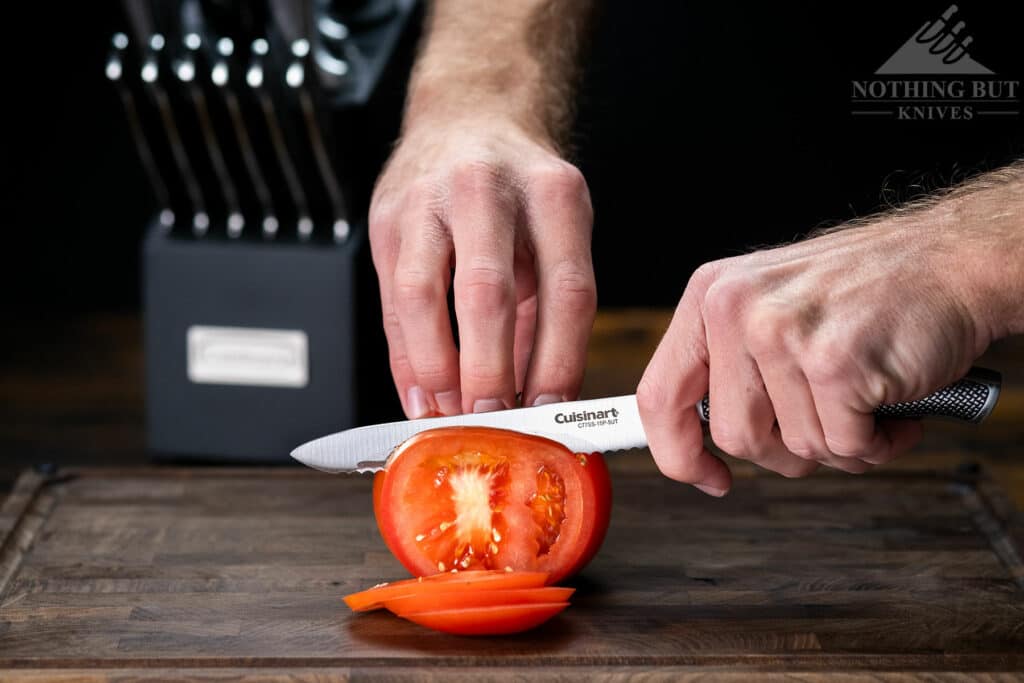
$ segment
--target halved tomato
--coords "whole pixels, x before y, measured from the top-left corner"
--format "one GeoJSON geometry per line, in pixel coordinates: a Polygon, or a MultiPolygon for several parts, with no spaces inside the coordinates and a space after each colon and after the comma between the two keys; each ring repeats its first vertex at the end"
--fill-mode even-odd
{"type": "Polygon", "coordinates": [[[411,573],[422,576],[443,572],[483,569],[548,572],[550,584],[579,571],[598,552],[610,520],[611,487],[607,469],[600,454],[574,454],[556,441],[512,431],[481,427],[452,427],[421,432],[401,445],[390,457],[385,470],[377,474],[374,485],[374,506],[379,528],[388,548],[411,573]]]}
{"type": "Polygon", "coordinates": [[[531,629],[549,620],[568,606],[567,603],[542,603],[469,608],[421,612],[403,616],[408,620],[423,626],[444,632],[459,635],[500,635],[516,633],[531,629]]]}
{"type": "Polygon", "coordinates": [[[387,601],[406,596],[419,596],[437,593],[451,592],[457,595],[466,595],[471,592],[531,588],[538,588],[545,585],[548,575],[543,572],[514,572],[479,570],[454,573],[438,574],[430,576],[379,584],[369,589],[348,595],[343,598],[347,605],[354,611],[367,611],[382,608],[387,601]]]}
{"type": "Polygon", "coordinates": [[[396,615],[402,616],[422,612],[466,608],[539,603],[558,603],[567,602],[574,591],[574,588],[550,587],[540,588],[500,589],[480,591],[452,592],[434,592],[417,594],[386,600],[384,606],[396,615]]]}

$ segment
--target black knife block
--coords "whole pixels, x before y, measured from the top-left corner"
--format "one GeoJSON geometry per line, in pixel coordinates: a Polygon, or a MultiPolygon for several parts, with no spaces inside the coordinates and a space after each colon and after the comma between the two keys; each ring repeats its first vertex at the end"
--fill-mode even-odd
{"type": "Polygon", "coordinates": [[[387,364],[376,289],[360,229],[344,243],[264,241],[260,239],[194,238],[168,233],[154,220],[143,246],[144,315],[147,437],[150,453],[159,458],[262,462],[290,462],[289,451],[307,440],[364,422],[399,417],[387,364]]]}

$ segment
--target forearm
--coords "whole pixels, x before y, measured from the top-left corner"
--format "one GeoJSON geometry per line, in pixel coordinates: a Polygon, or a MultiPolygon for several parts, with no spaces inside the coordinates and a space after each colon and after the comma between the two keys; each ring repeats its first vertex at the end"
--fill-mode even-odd
{"type": "Polygon", "coordinates": [[[1024,162],[1020,162],[982,176],[954,189],[934,204],[938,224],[947,226],[948,242],[943,261],[951,274],[957,278],[976,319],[980,334],[991,340],[1015,334],[1024,334],[1024,162]]]}
{"type": "Polygon", "coordinates": [[[410,85],[404,128],[408,129],[424,119],[456,121],[468,115],[502,116],[512,120],[531,134],[556,146],[564,144],[572,121],[574,88],[590,16],[591,0],[506,0],[482,3],[477,0],[437,0],[431,5],[424,39],[410,85]]]}

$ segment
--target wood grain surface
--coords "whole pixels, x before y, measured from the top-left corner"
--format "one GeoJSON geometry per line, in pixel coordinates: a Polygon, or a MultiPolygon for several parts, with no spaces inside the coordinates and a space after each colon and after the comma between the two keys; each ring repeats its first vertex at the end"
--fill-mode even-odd
{"type": "Polygon", "coordinates": [[[977,672],[1008,674],[1024,668],[1024,580],[1018,547],[1005,534],[1008,521],[975,476],[903,472],[856,477],[822,476],[812,488],[795,481],[743,471],[731,496],[717,501],[656,475],[643,451],[614,460],[615,507],[610,535],[596,561],[575,581],[578,591],[569,610],[536,631],[510,638],[461,638],[432,632],[384,613],[353,615],[340,602],[342,594],[406,575],[378,538],[370,510],[369,478],[337,477],[301,470],[180,468],[82,469],[46,477],[26,472],[0,514],[7,530],[0,555],[0,667],[2,680],[72,680],[84,670],[102,680],[149,669],[259,680],[277,670],[303,675],[431,680],[430,669],[473,681],[472,672],[526,676],[524,666],[550,679],[580,676],[654,680],[695,680],[711,672],[893,674],[977,672]]]}
{"type": "MultiPolygon", "coordinates": [[[[369,510],[369,482],[292,469],[150,467],[144,449],[140,334],[136,316],[104,314],[55,322],[22,321],[17,335],[0,336],[0,656],[0,681],[207,680],[211,681],[448,680],[746,681],[750,680],[1023,681],[1024,617],[1022,610],[1024,519],[1024,342],[1007,339],[978,362],[1004,372],[1004,394],[992,418],[981,427],[931,422],[927,439],[915,452],[862,478],[827,473],[789,481],[736,461],[737,487],[725,500],[714,500],[657,476],[645,451],[613,459],[616,511],[605,550],[577,582],[574,606],[547,626],[526,636],[478,640],[443,636],[381,614],[350,616],[340,602],[342,593],[405,574],[379,542],[369,510]],[[60,464],[56,475],[46,468],[19,475],[26,465],[60,464]]],[[[600,311],[591,339],[585,397],[632,392],[669,319],[670,311],[600,311]]]]}

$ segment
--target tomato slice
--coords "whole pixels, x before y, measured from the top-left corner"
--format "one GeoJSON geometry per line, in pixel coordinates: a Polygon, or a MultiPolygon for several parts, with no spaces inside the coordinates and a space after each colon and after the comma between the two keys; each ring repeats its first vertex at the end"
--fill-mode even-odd
{"type": "Polygon", "coordinates": [[[567,602],[574,591],[574,588],[552,587],[543,588],[505,589],[478,591],[467,591],[436,593],[424,593],[391,599],[385,602],[385,607],[401,617],[420,612],[483,607],[537,603],[556,603],[567,602]]]}
{"type": "Polygon", "coordinates": [[[410,572],[417,575],[479,569],[505,569],[548,572],[551,584],[580,570],[600,548],[610,519],[611,487],[607,469],[600,454],[574,454],[556,441],[512,431],[481,427],[451,427],[421,432],[402,444],[389,459],[386,469],[377,475],[374,488],[375,514],[386,545],[410,572]]]}
{"type": "Polygon", "coordinates": [[[537,588],[545,585],[548,575],[542,572],[510,572],[494,570],[481,570],[455,573],[438,574],[430,576],[379,584],[369,589],[348,595],[343,598],[346,604],[354,611],[367,611],[382,608],[387,601],[406,596],[424,595],[434,593],[454,592],[461,594],[477,591],[490,591],[498,589],[510,589],[537,588]]]}
{"type": "Polygon", "coordinates": [[[538,603],[430,611],[404,615],[406,619],[423,626],[443,632],[459,635],[500,635],[517,633],[534,628],[547,621],[566,608],[570,603],[561,602],[557,603],[538,603]]]}

